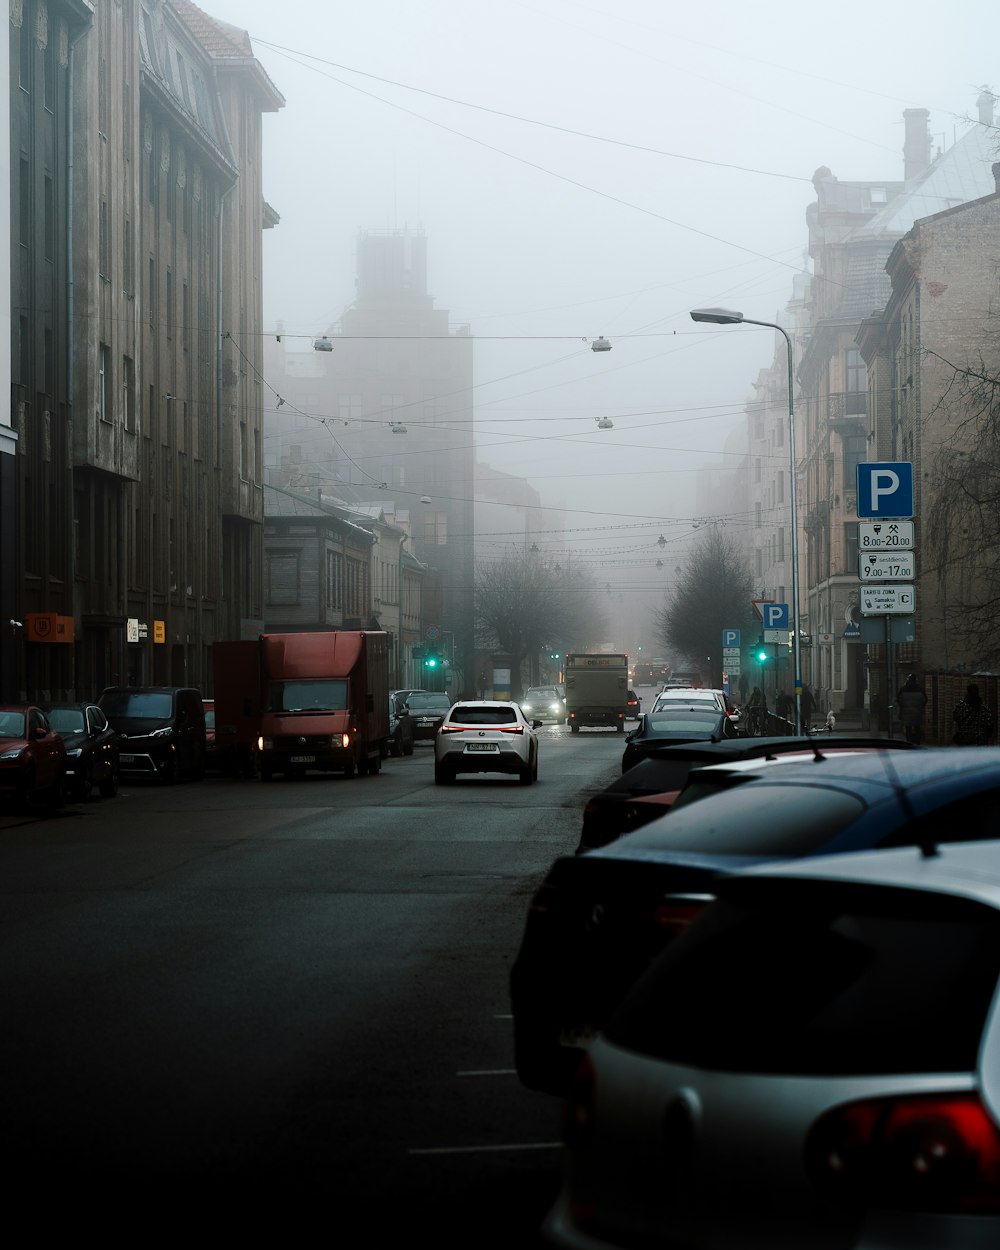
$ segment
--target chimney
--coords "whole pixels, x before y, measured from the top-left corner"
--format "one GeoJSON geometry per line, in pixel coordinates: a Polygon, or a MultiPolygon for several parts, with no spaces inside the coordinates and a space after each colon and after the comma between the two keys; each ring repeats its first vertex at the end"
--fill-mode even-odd
{"type": "Polygon", "coordinates": [[[903,153],[904,157],[904,181],[908,183],[925,172],[930,164],[931,140],[929,130],[929,109],[904,109],[905,137],[903,153]]]}
{"type": "Polygon", "coordinates": [[[993,94],[988,88],[984,86],[977,100],[977,104],[979,116],[979,122],[985,126],[992,127],[994,120],[994,102],[995,98],[993,94]]]}

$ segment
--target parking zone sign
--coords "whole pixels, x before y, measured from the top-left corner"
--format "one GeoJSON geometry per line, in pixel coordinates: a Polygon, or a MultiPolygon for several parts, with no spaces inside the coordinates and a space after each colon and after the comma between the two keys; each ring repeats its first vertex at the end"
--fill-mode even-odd
{"type": "Polygon", "coordinates": [[[911,518],[914,512],[913,465],[909,462],[862,462],[857,465],[857,515],[861,518],[911,518]]]}

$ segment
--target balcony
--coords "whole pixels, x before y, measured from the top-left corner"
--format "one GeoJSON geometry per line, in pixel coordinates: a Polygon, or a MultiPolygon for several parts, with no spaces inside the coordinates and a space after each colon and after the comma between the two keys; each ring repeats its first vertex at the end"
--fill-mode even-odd
{"type": "Polygon", "coordinates": [[[827,397],[827,415],[828,423],[834,431],[843,437],[866,434],[868,426],[867,409],[867,391],[851,391],[831,393],[827,397]]]}

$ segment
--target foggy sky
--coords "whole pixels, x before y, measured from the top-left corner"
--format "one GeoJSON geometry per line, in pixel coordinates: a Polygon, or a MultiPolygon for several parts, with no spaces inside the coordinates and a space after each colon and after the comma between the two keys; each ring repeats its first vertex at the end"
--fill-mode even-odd
{"type": "Polygon", "coordinates": [[[259,58],[288,103],[265,120],[264,189],[282,222],[264,236],[264,321],[308,340],[334,323],[354,296],[356,237],[360,230],[410,227],[427,233],[429,286],[436,303],[475,334],[477,443],[481,459],[532,481],[548,505],[565,506],[566,543],[594,562],[595,578],[634,588],[637,605],[660,600],[656,588],[689,544],[695,517],[690,472],[707,461],[719,462],[759,369],[771,362],[773,334],[748,328],[707,332],[689,321],[689,308],[717,304],[773,321],[789,298],[793,275],[805,265],[805,209],[815,198],[810,176],[824,164],[842,179],[902,179],[903,108],[927,107],[935,149],[963,134],[983,83],[1000,90],[995,59],[1000,23],[997,0],[964,0],[950,10],[919,0],[848,1],[818,11],[793,0],[756,4],[727,0],[690,8],[665,0],[507,0],[351,0],[201,0],[205,11],[251,32],[259,58]],[[651,572],[659,532],[668,538],[662,574],[651,572]],[[600,356],[588,349],[595,335],[608,335],[615,348],[600,356]],[[629,575],[630,560],[647,558],[644,571],[629,575]],[[598,416],[612,417],[614,430],[598,431],[598,416]],[[598,538],[603,525],[630,526],[598,538]]]}

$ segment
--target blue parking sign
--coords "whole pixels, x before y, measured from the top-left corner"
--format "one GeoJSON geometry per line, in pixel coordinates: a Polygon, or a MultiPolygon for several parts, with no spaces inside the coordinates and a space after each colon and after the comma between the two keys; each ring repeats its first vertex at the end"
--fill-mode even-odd
{"type": "Polygon", "coordinates": [[[762,605],[762,619],[765,630],[779,629],[784,630],[789,629],[789,604],[769,602],[762,605]]]}
{"type": "Polygon", "coordinates": [[[914,498],[913,467],[911,462],[864,462],[857,465],[857,515],[861,518],[911,518],[914,513],[914,498]]]}
{"type": "Polygon", "coordinates": [[[723,648],[730,648],[739,647],[741,634],[739,629],[723,629],[722,634],[722,644],[723,648]]]}

